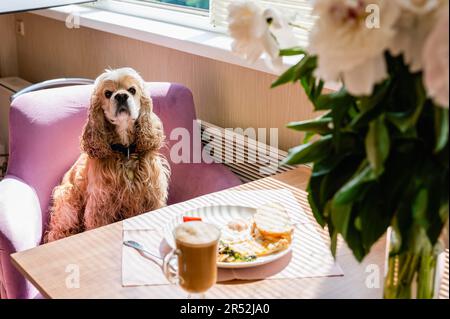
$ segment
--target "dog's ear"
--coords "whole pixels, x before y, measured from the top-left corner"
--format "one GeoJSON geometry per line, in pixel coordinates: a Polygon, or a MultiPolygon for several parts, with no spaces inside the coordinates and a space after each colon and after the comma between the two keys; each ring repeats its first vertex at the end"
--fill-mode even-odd
{"type": "Polygon", "coordinates": [[[108,142],[107,134],[106,123],[101,105],[101,99],[96,91],[91,97],[91,104],[88,113],[88,120],[84,127],[81,139],[81,147],[84,152],[88,154],[88,157],[102,159],[112,154],[111,148],[108,142]]]}
{"type": "Polygon", "coordinates": [[[164,144],[165,139],[162,122],[157,115],[153,113],[153,105],[151,99],[144,91],[141,96],[140,102],[141,106],[139,116],[136,122],[136,147],[138,152],[143,152],[155,150],[159,150],[164,144]]]}

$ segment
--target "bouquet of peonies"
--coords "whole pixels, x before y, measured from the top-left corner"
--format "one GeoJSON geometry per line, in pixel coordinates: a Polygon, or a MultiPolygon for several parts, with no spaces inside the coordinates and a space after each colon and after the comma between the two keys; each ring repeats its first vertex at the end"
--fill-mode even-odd
{"type": "Polygon", "coordinates": [[[391,229],[388,270],[385,280],[384,296],[388,298],[411,298],[414,278],[418,279],[414,296],[428,299],[434,295],[437,257],[441,248],[439,239],[448,220],[449,202],[449,131],[448,118],[449,96],[449,17],[448,0],[317,0],[312,2],[316,22],[309,33],[309,42],[306,47],[299,46],[294,30],[299,26],[292,23],[285,12],[261,6],[261,1],[234,1],[229,8],[229,33],[233,39],[232,50],[252,62],[264,55],[270,66],[277,70],[282,69],[284,56],[299,56],[299,62],[284,71],[272,86],[299,82],[317,111],[322,114],[318,119],[289,123],[287,127],[306,133],[304,143],[291,149],[286,162],[290,164],[311,163],[313,168],[308,188],[310,205],[318,224],[328,228],[331,240],[331,250],[335,255],[338,233],[344,238],[358,260],[362,260],[369,252],[371,247],[387,230],[391,229]],[[340,91],[326,94],[324,85],[332,82],[342,83],[340,91]]]}

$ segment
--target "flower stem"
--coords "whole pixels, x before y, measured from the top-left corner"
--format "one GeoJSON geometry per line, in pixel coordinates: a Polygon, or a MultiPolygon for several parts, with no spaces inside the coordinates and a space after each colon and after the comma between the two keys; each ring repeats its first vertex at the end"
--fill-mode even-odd
{"type": "Polygon", "coordinates": [[[419,268],[418,277],[418,285],[417,298],[425,299],[429,299],[433,298],[435,285],[435,279],[434,281],[436,271],[437,257],[431,253],[429,254],[423,254],[419,268]]]}
{"type": "Polygon", "coordinates": [[[415,291],[415,298],[426,299],[430,299],[434,297],[434,291],[437,261],[439,252],[430,245],[426,245],[418,251],[413,251],[399,252],[395,250],[391,250],[389,254],[387,268],[387,274],[385,278],[384,294],[384,298],[389,299],[411,299],[415,291]],[[417,278],[417,284],[414,291],[413,290],[414,278],[417,278]]]}
{"type": "Polygon", "coordinates": [[[302,29],[302,30],[306,31],[310,31],[310,29],[306,27],[295,23],[289,22],[288,24],[293,27],[296,28],[302,29]]]}

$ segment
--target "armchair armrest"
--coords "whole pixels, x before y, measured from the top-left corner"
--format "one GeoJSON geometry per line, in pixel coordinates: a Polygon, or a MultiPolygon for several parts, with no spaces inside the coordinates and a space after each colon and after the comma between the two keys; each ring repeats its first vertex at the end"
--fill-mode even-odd
{"type": "Polygon", "coordinates": [[[26,298],[33,297],[36,293],[36,289],[21,276],[11,263],[10,254],[35,247],[40,244],[42,235],[42,216],[39,201],[34,189],[22,181],[12,176],[8,176],[0,182],[0,285],[4,289],[0,289],[1,298],[26,298]]]}
{"type": "Polygon", "coordinates": [[[67,86],[78,85],[84,85],[93,84],[95,80],[80,78],[62,78],[58,79],[49,80],[45,81],[31,85],[17,92],[9,98],[11,102],[16,98],[26,93],[45,89],[61,87],[67,86]]]}

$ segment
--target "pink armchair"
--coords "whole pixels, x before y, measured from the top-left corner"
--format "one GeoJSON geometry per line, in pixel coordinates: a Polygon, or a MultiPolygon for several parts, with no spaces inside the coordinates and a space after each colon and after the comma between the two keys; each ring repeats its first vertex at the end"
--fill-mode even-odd
{"type": "MultiPolygon", "coordinates": [[[[10,117],[10,160],[6,178],[0,182],[0,298],[33,298],[37,293],[34,287],[22,277],[18,271],[12,266],[10,258],[11,253],[32,248],[40,244],[48,219],[48,209],[52,190],[60,181],[63,175],[79,155],[79,137],[86,118],[92,86],[82,85],[31,92],[17,97],[12,103],[10,117]]],[[[149,83],[149,90],[154,102],[154,111],[162,119],[168,142],[167,147],[163,150],[171,165],[172,173],[169,191],[169,204],[187,200],[208,193],[239,185],[241,181],[222,164],[192,163],[172,163],[169,154],[172,145],[177,142],[169,140],[171,131],[175,128],[184,128],[191,135],[191,150],[190,155],[192,160],[192,137],[200,139],[199,134],[193,134],[193,122],[196,116],[191,92],[181,85],[168,83],[149,83]]]]}

